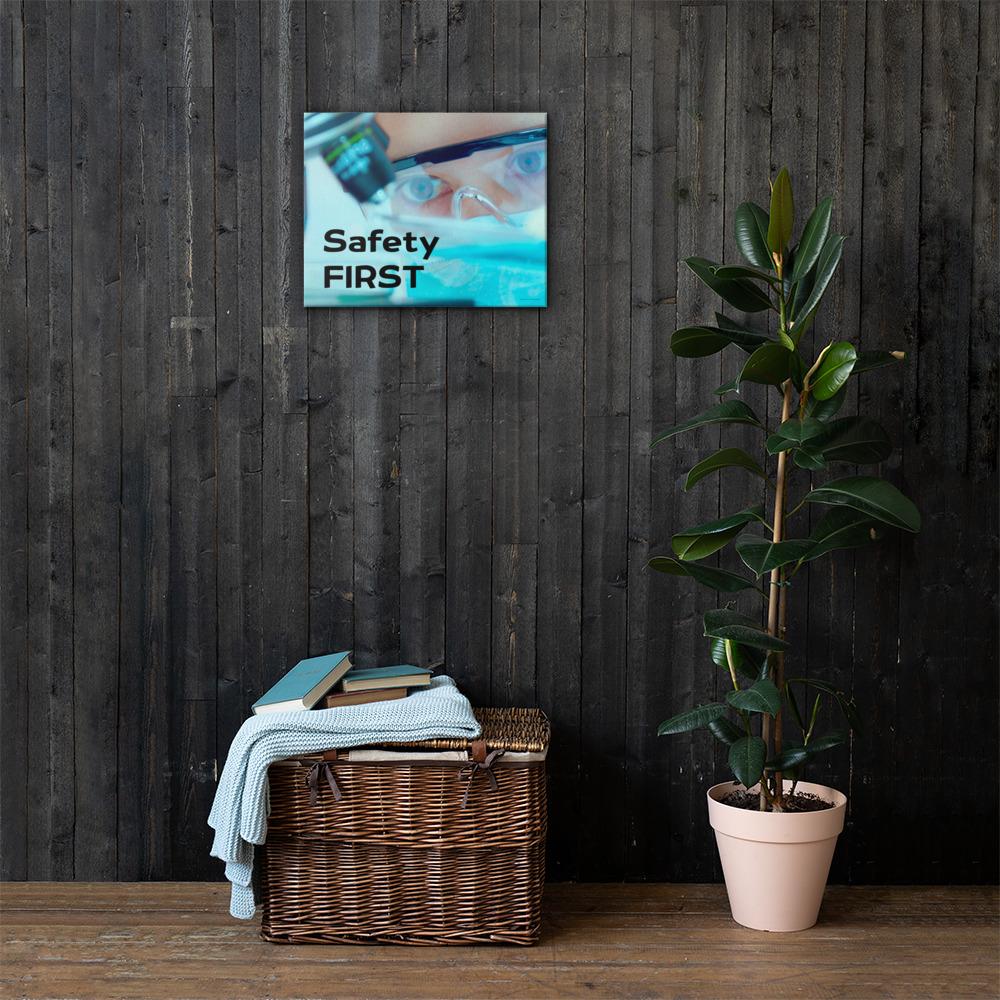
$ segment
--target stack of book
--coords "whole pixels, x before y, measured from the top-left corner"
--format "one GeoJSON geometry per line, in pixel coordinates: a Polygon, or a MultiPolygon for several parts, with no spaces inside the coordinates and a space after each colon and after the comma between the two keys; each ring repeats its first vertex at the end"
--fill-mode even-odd
{"type": "Polygon", "coordinates": [[[302,660],[264,694],[252,707],[254,714],[282,711],[307,710],[315,708],[330,708],[403,698],[413,689],[429,687],[432,671],[411,665],[357,669],[351,663],[351,650],[302,660]]]}

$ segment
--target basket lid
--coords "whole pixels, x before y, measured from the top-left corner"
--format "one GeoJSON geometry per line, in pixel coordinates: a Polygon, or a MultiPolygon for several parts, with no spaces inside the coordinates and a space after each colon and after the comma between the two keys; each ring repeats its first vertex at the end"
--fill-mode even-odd
{"type": "Polygon", "coordinates": [[[440,750],[469,750],[475,742],[483,742],[489,750],[502,750],[512,752],[545,753],[548,747],[550,734],[549,720],[541,710],[530,708],[502,708],[487,707],[473,709],[482,731],[477,741],[460,738],[448,738],[399,744],[385,744],[398,748],[404,746],[440,750]]]}

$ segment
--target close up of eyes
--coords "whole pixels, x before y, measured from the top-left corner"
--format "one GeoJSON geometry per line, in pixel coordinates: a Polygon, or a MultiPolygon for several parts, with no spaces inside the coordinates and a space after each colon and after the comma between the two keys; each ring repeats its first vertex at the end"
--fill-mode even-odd
{"type": "Polygon", "coordinates": [[[543,142],[512,149],[499,149],[477,153],[464,160],[407,170],[397,176],[393,198],[395,211],[402,215],[447,216],[453,212],[452,198],[454,191],[466,186],[482,188],[505,211],[519,211],[526,207],[533,207],[539,198],[544,198],[546,163],[546,149],[543,142]],[[444,176],[433,176],[432,170],[439,171],[444,176]],[[498,193],[498,186],[506,193],[498,193]]]}
{"type": "Polygon", "coordinates": [[[404,199],[416,205],[424,205],[444,193],[442,189],[446,186],[441,179],[422,174],[405,180],[398,186],[397,191],[404,199]]]}
{"type": "Polygon", "coordinates": [[[393,197],[395,211],[402,215],[443,216],[450,215],[451,209],[452,187],[443,179],[420,172],[412,176],[397,179],[397,184],[393,197]]]}
{"type": "Polygon", "coordinates": [[[515,173],[528,177],[533,177],[544,172],[546,165],[546,153],[543,147],[514,152],[509,158],[507,168],[508,172],[515,173]]]}

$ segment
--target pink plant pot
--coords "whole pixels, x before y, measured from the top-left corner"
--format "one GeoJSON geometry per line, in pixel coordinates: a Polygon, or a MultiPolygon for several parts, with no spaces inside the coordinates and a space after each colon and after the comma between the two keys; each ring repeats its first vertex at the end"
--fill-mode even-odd
{"type": "MultiPolygon", "coordinates": [[[[833,804],[833,808],[809,813],[756,812],[726,805],[720,800],[739,786],[731,781],[711,787],[707,793],[710,823],[715,833],[733,918],[741,925],[755,929],[780,932],[804,930],[814,925],[817,919],[837,840],[844,826],[847,799],[841,792],[818,784],[798,782],[797,791],[812,793],[833,804]]],[[[790,790],[791,782],[785,781],[785,789],[790,790]]]]}

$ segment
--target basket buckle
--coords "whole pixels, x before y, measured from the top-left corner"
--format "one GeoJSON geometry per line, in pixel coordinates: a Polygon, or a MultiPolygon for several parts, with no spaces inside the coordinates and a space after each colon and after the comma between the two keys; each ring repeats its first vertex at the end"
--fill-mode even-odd
{"type": "Polygon", "coordinates": [[[468,766],[463,769],[462,774],[467,776],[467,782],[462,801],[462,808],[466,809],[473,783],[477,774],[481,772],[485,773],[494,792],[498,790],[498,782],[493,767],[495,761],[504,754],[505,750],[499,749],[490,752],[483,757],[478,752],[468,766]]]}
{"type": "Polygon", "coordinates": [[[335,800],[339,802],[343,798],[342,793],[336,781],[332,768],[327,760],[318,760],[310,768],[306,779],[306,783],[310,793],[310,807],[316,807],[318,799],[321,775],[326,778],[335,800]]]}

